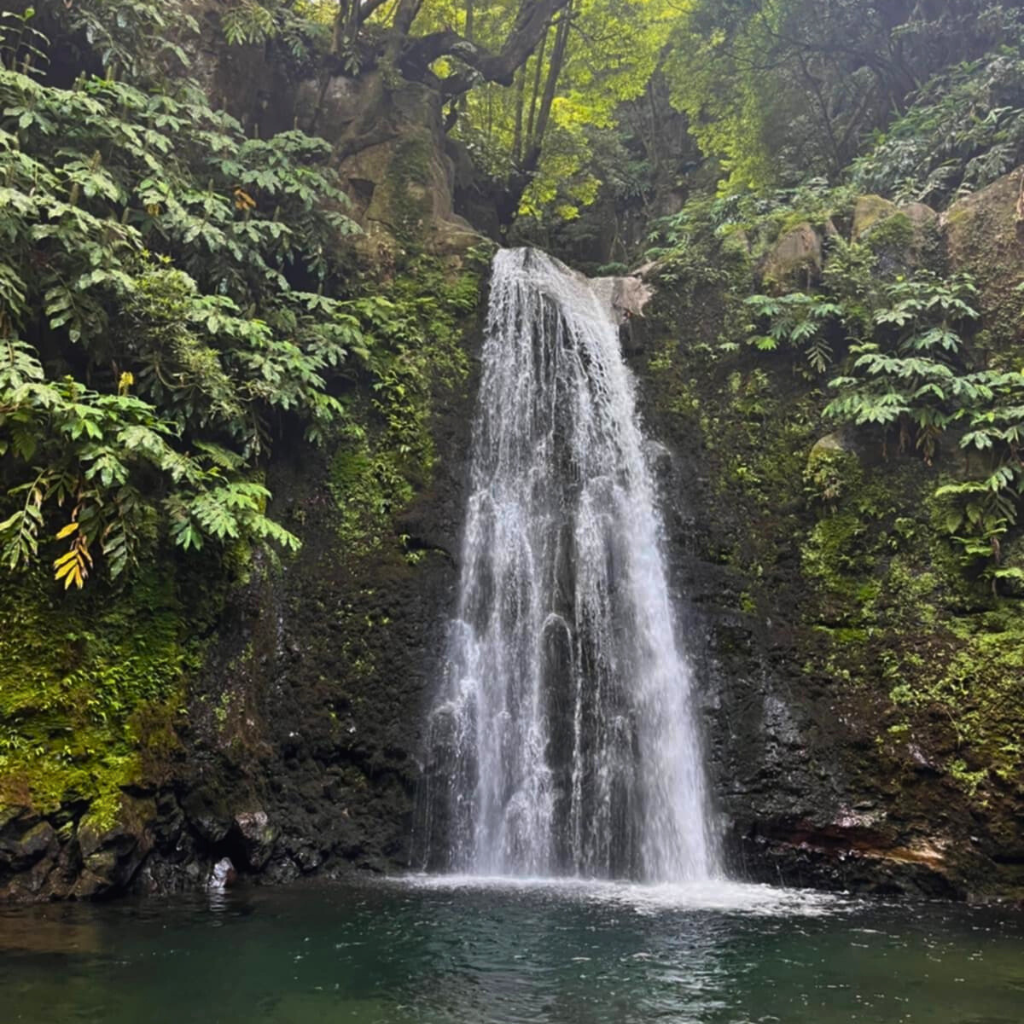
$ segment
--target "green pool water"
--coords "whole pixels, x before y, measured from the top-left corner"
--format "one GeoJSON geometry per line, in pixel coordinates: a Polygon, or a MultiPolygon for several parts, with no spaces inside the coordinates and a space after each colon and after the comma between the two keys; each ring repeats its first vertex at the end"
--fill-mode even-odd
{"type": "Polygon", "coordinates": [[[925,1024],[1021,1024],[1024,1020],[1024,914],[936,903],[884,902],[730,884],[660,887],[589,883],[512,883],[495,880],[421,878],[242,890],[207,898],[0,908],[0,1022],[139,1024],[270,1024],[393,1024],[557,1022],[561,1024],[812,1024],[921,1022],[925,1024]]]}

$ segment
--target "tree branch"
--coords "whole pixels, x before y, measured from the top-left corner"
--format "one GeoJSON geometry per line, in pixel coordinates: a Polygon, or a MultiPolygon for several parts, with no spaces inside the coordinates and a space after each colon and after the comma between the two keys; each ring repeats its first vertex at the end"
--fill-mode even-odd
{"type": "Polygon", "coordinates": [[[374,11],[384,4],[388,0],[362,0],[358,7],[358,20],[359,24],[364,23],[374,11]]]}
{"type": "Polygon", "coordinates": [[[444,55],[455,57],[470,69],[455,73],[442,82],[442,94],[450,96],[467,91],[479,77],[506,86],[511,85],[516,71],[530,56],[546,32],[552,17],[568,4],[568,0],[521,0],[515,23],[504,46],[497,55],[471,42],[451,28],[418,38],[407,39],[399,59],[400,70],[408,77],[422,78],[432,62],[444,55]]]}

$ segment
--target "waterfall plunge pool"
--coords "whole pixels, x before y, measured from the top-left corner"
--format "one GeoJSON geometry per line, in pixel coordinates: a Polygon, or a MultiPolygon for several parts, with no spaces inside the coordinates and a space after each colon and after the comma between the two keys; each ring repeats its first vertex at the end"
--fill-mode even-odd
{"type": "Polygon", "coordinates": [[[529,1021],[545,1024],[887,1024],[1019,1024],[1024,1018],[1024,916],[1015,911],[939,903],[891,902],[718,882],[660,886],[424,876],[405,879],[243,889],[207,898],[1,907],[0,916],[0,1020],[33,1024],[186,1024],[516,1024],[529,1021]]]}

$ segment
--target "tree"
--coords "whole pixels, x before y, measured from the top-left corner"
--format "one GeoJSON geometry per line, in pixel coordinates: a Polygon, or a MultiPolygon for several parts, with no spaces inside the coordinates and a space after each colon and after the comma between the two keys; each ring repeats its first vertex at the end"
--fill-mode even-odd
{"type": "Polygon", "coordinates": [[[952,62],[976,57],[1011,37],[1019,16],[1013,8],[980,0],[956,4],[901,0],[744,0],[726,5],[706,0],[696,0],[676,25],[666,65],[677,104],[690,116],[691,128],[706,153],[721,160],[731,188],[788,186],[811,174],[837,179],[871,133],[884,129],[893,114],[905,111],[915,91],[932,75],[952,62]]]}

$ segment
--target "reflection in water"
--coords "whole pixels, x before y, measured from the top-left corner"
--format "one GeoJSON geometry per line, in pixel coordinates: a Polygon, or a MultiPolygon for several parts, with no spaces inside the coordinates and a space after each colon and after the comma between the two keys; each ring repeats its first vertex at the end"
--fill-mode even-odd
{"type": "Polygon", "coordinates": [[[777,1021],[786,1024],[896,1024],[1019,1024],[1024,1016],[1024,923],[1019,914],[936,904],[884,904],[731,884],[641,887],[612,883],[544,883],[423,878],[398,881],[229,893],[219,902],[44,906],[0,909],[0,1000],[3,1022],[44,1022],[256,1024],[488,1024],[649,1024],[747,1024],[777,1021]]]}

